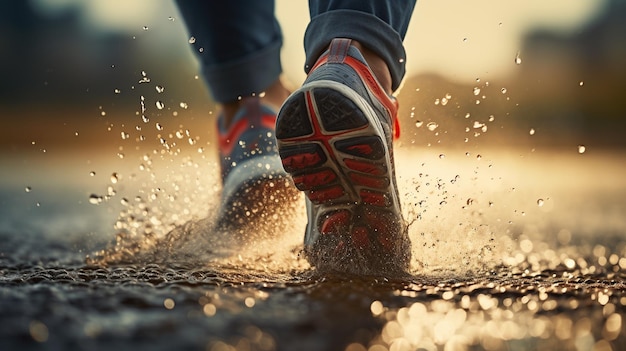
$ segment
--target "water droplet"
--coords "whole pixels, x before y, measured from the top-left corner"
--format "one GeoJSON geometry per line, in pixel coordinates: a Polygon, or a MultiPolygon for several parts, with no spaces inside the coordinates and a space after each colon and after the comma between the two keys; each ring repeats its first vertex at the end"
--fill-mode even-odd
{"type": "Polygon", "coordinates": [[[473,94],[476,96],[480,94],[481,89],[477,87],[474,87],[473,90],[473,94]]]}
{"type": "Polygon", "coordinates": [[[138,82],[139,84],[143,83],[147,83],[151,81],[150,78],[147,77],[147,73],[145,71],[141,71],[141,75],[142,77],[138,82]]]}
{"type": "Polygon", "coordinates": [[[416,121],[415,126],[419,128],[420,127],[425,123],[422,121],[418,121],[420,120],[416,121]]]}
{"type": "Polygon", "coordinates": [[[169,310],[173,309],[175,306],[175,302],[174,300],[170,298],[166,298],[163,303],[164,307],[169,310]]]}
{"type": "Polygon", "coordinates": [[[156,86],[155,87],[155,88],[158,94],[159,93],[163,93],[164,89],[164,87],[159,85],[158,85],[156,86]]]}
{"type": "Polygon", "coordinates": [[[532,135],[536,134],[535,133],[535,129],[533,128],[532,128],[529,130],[529,134],[532,135]]]}
{"type": "Polygon", "coordinates": [[[480,160],[481,158],[482,160],[482,157],[479,153],[476,157],[476,159],[480,160]]]}
{"type": "Polygon", "coordinates": [[[544,204],[545,203],[544,199],[540,198],[537,201],[537,205],[540,207],[542,207],[544,204]]]}
{"type": "Polygon", "coordinates": [[[115,184],[119,181],[119,177],[118,173],[114,172],[113,174],[112,172],[110,179],[111,183],[115,184]]]}
{"type": "Polygon", "coordinates": [[[159,123],[157,122],[155,125],[156,129],[160,131],[164,130],[163,129],[163,126],[159,123]]]}
{"type": "Polygon", "coordinates": [[[246,307],[250,308],[254,307],[255,303],[255,299],[252,297],[247,297],[246,299],[245,297],[244,303],[246,306],[246,307]]]}
{"type": "Polygon", "coordinates": [[[144,26],[141,28],[145,31],[149,30],[149,27],[148,26],[144,26]]]}
{"type": "Polygon", "coordinates": [[[584,84],[583,80],[582,82],[581,80],[579,83],[579,86],[583,86],[584,84]]]}
{"type": "Polygon", "coordinates": [[[401,58],[397,61],[400,63],[404,63],[405,61],[405,59],[403,58],[401,58]]]}
{"type": "Polygon", "coordinates": [[[28,187],[25,187],[25,192],[29,193],[30,191],[31,193],[32,189],[30,186],[26,186],[28,187]]]}
{"type": "Polygon", "coordinates": [[[117,94],[121,93],[121,90],[119,89],[114,89],[114,93],[117,94]]]}
{"type": "Polygon", "coordinates": [[[124,140],[128,139],[131,136],[127,133],[122,131],[121,134],[121,139],[124,140]]]}
{"type": "Polygon", "coordinates": [[[503,87],[501,90],[502,94],[506,94],[507,93],[507,89],[503,87]]]}
{"type": "Polygon", "coordinates": [[[95,194],[91,194],[89,197],[89,203],[94,204],[100,204],[103,200],[102,196],[97,195],[95,194]]]}
{"type": "Polygon", "coordinates": [[[585,153],[586,149],[587,148],[583,145],[578,145],[578,153],[581,154],[585,153]]]}
{"type": "Polygon", "coordinates": [[[439,157],[440,159],[444,159],[445,158],[445,154],[440,154],[439,157]]]}
{"type": "Polygon", "coordinates": [[[437,129],[438,128],[438,124],[434,122],[429,122],[427,125],[427,127],[429,131],[433,131],[437,129]]]}
{"type": "Polygon", "coordinates": [[[96,175],[96,172],[94,171],[92,171],[88,174],[93,177],[94,176],[96,175]]]}
{"type": "Polygon", "coordinates": [[[145,115],[142,114],[141,118],[144,123],[148,123],[149,122],[149,118],[145,115]]]}
{"type": "Polygon", "coordinates": [[[185,102],[180,102],[179,106],[184,109],[187,109],[188,108],[188,104],[185,102]]]}
{"type": "Polygon", "coordinates": [[[515,64],[520,65],[522,62],[522,60],[520,56],[520,52],[517,52],[515,58],[515,64]]]}
{"type": "Polygon", "coordinates": [[[465,42],[463,43],[468,42],[468,38],[466,36],[465,39],[464,37],[462,41],[465,42]]]}
{"type": "Polygon", "coordinates": [[[191,36],[188,41],[190,45],[191,44],[194,44],[196,42],[196,38],[192,36],[191,36]]]}
{"type": "Polygon", "coordinates": [[[171,21],[175,21],[175,18],[171,16],[168,16],[168,20],[171,21]]]}
{"type": "Polygon", "coordinates": [[[156,107],[160,110],[164,108],[165,106],[163,102],[159,100],[155,102],[156,107]]]}

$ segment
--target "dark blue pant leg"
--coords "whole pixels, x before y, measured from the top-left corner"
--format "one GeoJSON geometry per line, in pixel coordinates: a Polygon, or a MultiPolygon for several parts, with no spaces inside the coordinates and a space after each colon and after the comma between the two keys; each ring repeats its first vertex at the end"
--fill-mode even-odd
{"type": "Polygon", "coordinates": [[[318,58],[326,49],[333,38],[342,37],[356,40],[383,58],[389,67],[392,79],[392,87],[394,91],[398,88],[406,72],[406,55],[402,41],[406,33],[416,0],[309,0],[311,21],[306,30],[304,41],[306,56],[305,72],[308,72],[318,58]]]}
{"type": "Polygon", "coordinates": [[[274,0],[178,0],[177,5],[184,18],[190,35],[196,39],[194,46],[201,64],[203,75],[214,99],[221,103],[236,101],[239,97],[261,92],[277,79],[281,73],[280,51],[282,44],[282,37],[280,27],[274,16],[274,0]]]}

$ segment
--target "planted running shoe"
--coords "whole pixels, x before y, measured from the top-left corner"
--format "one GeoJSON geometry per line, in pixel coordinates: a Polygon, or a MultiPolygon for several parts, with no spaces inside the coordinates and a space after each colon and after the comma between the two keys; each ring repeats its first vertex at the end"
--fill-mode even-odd
{"type": "Polygon", "coordinates": [[[221,174],[223,185],[220,208],[217,223],[219,227],[226,229],[239,229],[264,222],[271,222],[285,205],[293,202],[296,191],[285,173],[278,155],[274,130],[275,130],[276,113],[268,107],[261,104],[259,98],[251,97],[244,99],[242,106],[227,129],[224,125],[224,118],[222,114],[218,119],[218,128],[221,174]]]}
{"type": "Polygon", "coordinates": [[[405,222],[402,217],[394,166],[392,144],[396,128],[397,102],[387,95],[375,78],[358,49],[350,45],[350,39],[333,39],[329,49],[315,64],[301,88],[293,93],[285,102],[278,113],[276,130],[280,157],[284,168],[292,177],[297,188],[305,193],[308,221],[304,241],[304,251],[310,263],[319,270],[335,270],[358,274],[377,274],[407,271],[410,259],[410,243],[405,222]]]}

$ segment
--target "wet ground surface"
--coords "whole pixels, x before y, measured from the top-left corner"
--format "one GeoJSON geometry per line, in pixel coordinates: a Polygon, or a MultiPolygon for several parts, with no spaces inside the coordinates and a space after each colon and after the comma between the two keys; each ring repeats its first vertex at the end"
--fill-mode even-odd
{"type": "MultiPolygon", "coordinates": [[[[124,208],[124,220],[111,227],[118,207],[89,204],[91,184],[78,184],[63,180],[50,183],[28,179],[4,179],[0,239],[0,350],[369,350],[626,350],[626,219],[626,189],[619,155],[579,157],[543,155],[518,162],[509,158],[483,155],[482,160],[460,154],[456,163],[454,151],[444,157],[425,158],[417,169],[399,169],[407,218],[414,220],[410,231],[414,249],[411,274],[403,277],[362,277],[318,273],[297,256],[301,230],[288,227],[247,247],[228,248],[231,243],[207,237],[203,220],[198,220],[175,236],[139,235],[118,241],[118,251],[96,252],[110,245],[116,231],[129,229],[128,214],[147,207],[141,204],[124,208]]],[[[138,192],[136,188],[123,190],[116,181],[117,197],[138,192]]],[[[152,220],[151,231],[158,232],[158,225],[152,220]]],[[[146,222],[136,227],[144,231],[146,222]]]]}

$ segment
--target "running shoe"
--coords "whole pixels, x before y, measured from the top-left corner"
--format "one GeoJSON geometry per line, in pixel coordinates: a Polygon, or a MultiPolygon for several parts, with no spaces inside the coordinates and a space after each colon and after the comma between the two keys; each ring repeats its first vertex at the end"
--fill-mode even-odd
{"type": "Polygon", "coordinates": [[[224,116],[220,115],[217,120],[222,187],[221,202],[217,222],[218,227],[225,229],[239,229],[271,220],[285,204],[292,201],[297,192],[294,188],[283,168],[277,150],[275,135],[276,114],[269,106],[262,105],[258,97],[249,97],[244,99],[241,107],[228,128],[225,127],[224,116]]]}
{"type": "Polygon", "coordinates": [[[407,271],[411,253],[406,224],[402,217],[394,166],[392,143],[397,130],[396,116],[398,107],[396,100],[385,93],[357,48],[350,45],[350,39],[333,39],[328,51],[323,54],[311,70],[302,87],[288,98],[278,113],[276,131],[279,152],[284,169],[291,175],[296,187],[306,195],[308,221],[304,241],[304,253],[311,264],[321,271],[340,271],[358,274],[381,274],[407,271]]]}

